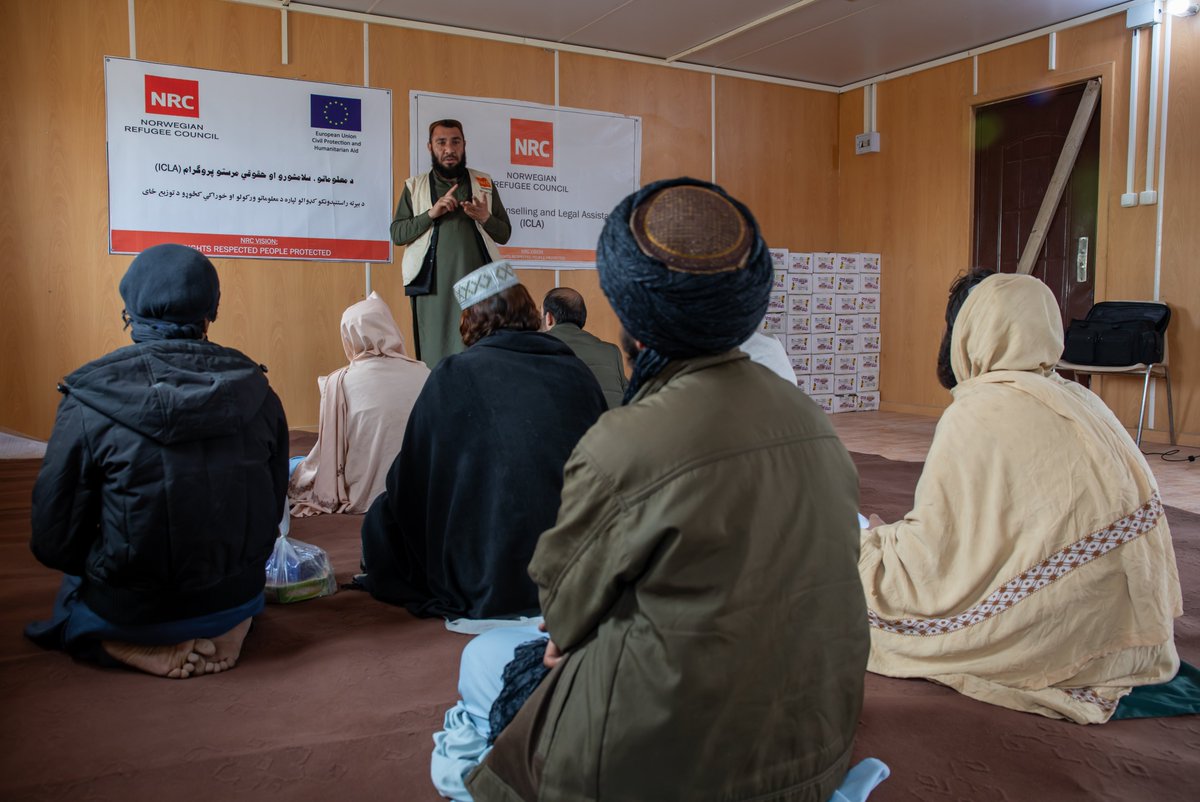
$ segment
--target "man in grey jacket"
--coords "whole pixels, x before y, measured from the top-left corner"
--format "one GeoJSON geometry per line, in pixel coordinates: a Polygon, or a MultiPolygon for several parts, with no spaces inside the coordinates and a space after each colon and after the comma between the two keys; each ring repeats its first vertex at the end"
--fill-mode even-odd
{"type": "Polygon", "coordinates": [[[542,309],[544,330],[568,345],[593,373],[600,385],[610,409],[621,405],[628,384],[625,374],[620,351],[617,347],[583,330],[587,319],[587,309],[582,295],[572,288],[560,287],[549,291],[543,300],[542,309]]]}

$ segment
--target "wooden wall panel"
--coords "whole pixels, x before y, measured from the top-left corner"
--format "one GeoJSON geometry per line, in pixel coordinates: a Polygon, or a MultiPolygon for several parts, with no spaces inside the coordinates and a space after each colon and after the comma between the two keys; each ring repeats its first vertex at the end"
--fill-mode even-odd
{"type": "Polygon", "coordinates": [[[686,175],[707,180],[710,176],[711,152],[711,78],[697,72],[568,53],[560,54],[560,102],[563,106],[598,110],[642,117],[642,142],[641,183],[686,175]]]}
{"type": "MultiPolygon", "coordinates": [[[[1200,159],[1194,134],[1200,124],[1200,16],[1173,20],[1173,53],[1171,65],[1166,175],[1161,188],[1164,219],[1162,248],[1161,298],[1172,306],[1173,316],[1168,333],[1169,358],[1174,387],[1176,428],[1186,433],[1185,442],[1200,446],[1200,255],[1200,159]]],[[[1160,387],[1156,412],[1156,429],[1166,431],[1166,402],[1160,387]]]]}
{"type": "Polygon", "coordinates": [[[718,76],[716,88],[716,181],[753,211],[769,245],[799,251],[832,250],[837,237],[838,213],[838,142],[837,119],[839,98],[837,94],[718,76]]]}
{"type": "MultiPolygon", "coordinates": [[[[641,184],[688,174],[706,180],[710,177],[711,154],[711,82],[710,76],[695,72],[562,52],[559,63],[559,100],[562,106],[598,110],[642,117],[641,184]]],[[[592,270],[560,271],[559,284],[580,290],[588,309],[587,329],[597,336],[610,342],[618,343],[620,324],[599,287],[598,275],[592,270]]]]}
{"type": "MultiPolygon", "coordinates": [[[[1045,37],[979,56],[979,93],[973,95],[970,59],[881,83],[877,101],[883,153],[858,157],[852,154],[852,136],[862,129],[862,92],[850,92],[839,97],[840,190],[838,247],[849,250],[880,250],[884,259],[882,322],[884,341],[881,382],[885,409],[938,413],[949,401],[932,370],[946,288],[969,259],[973,170],[972,149],[972,106],[1102,75],[1100,207],[1097,264],[1097,299],[1153,298],[1157,206],[1120,207],[1120,194],[1124,191],[1128,113],[1129,37],[1121,14],[1058,33],[1058,69],[1050,71],[1045,37]],[[910,313],[930,306],[936,314],[910,313]]],[[[1196,83],[1200,73],[1196,17],[1174,21],[1175,44],[1171,78],[1164,215],[1162,294],[1175,310],[1170,335],[1172,369],[1175,376],[1176,419],[1185,442],[1200,443],[1200,352],[1192,344],[1200,340],[1200,283],[1192,279],[1195,245],[1194,222],[1200,212],[1200,193],[1195,182],[1174,177],[1197,174],[1197,161],[1188,139],[1200,113],[1196,83]]],[[[1126,424],[1135,426],[1141,391],[1136,382],[1116,378],[1098,382],[1095,388],[1126,424]]],[[[1135,190],[1144,189],[1146,75],[1144,65],[1135,190]]],[[[1154,437],[1165,438],[1166,410],[1164,393],[1159,392],[1154,437]]],[[[1150,40],[1145,38],[1141,56],[1147,66],[1150,40]]]]}
{"type": "MultiPolygon", "coordinates": [[[[474,96],[508,98],[548,104],[553,104],[553,55],[540,48],[443,35],[379,25],[370,25],[370,82],[372,86],[390,89],[392,93],[394,153],[393,157],[394,195],[397,201],[410,174],[409,155],[409,92],[415,90],[474,96]]],[[[412,342],[412,321],[410,301],[404,296],[400,264],[404,249],[396,247],[393,256],[394,264],[374,270],[373,284],[391,306],[408,342],[412,342]]],[[[493,174],[498,166],[470,162],[471,166],[493,174]]],[[[472,132],[466,131],[468,162],[471,150],[472,132]]],[[[540,303],[540,296],[523,276],[535,301],[540,303]]],[[[422,153],[421,164],[428,164],[428,155],[422,153]]]]}
{"type": "Polygon", "coordinates": [[[0,279],[0,425],[42,437],[49,434],[59,396],[55,389],[57,380],[81,364],[130,341],[122,331],[117,284],[129,259],[108,256],[103,56],[128,54],[127,12],[125,0],[100,0],[90,3],[47,3],[40,0],[3,0],[0,11],[0,94],[8,111],[0,131],[0,190],[6,200],[0,220],[0,246],[6,256],[0,279]]]}
{"type": "Polygon", "coordinates": [[[960,61],[883,83],[877,88],[876,109],[882,152],[856,156],[852,137],[863,130],[863,91],[842,94],[839,111],[841,156],[838,250],[877,252],[882,254],[881,333],[884,346],[881,358],[881,397],[890,410],[938,412],[950,398],[936,381],[935,363],[946,291],[953,278],[968,266],[970,226],[970,125],[961,99],[971,91],[971,62],[960,61]]]}
{"type": "MultiPolygon", "coordinates": [[[[338,331],[342,310],[364,296],[363,264],[229,259],[214,259],[222,280],[222,301],[218,319],[209,332],[214,341],[239,349],[268,366],[270,382],[283,401],[291,425],[310,426],[317,423],[319,395],[315,378],[346,363],[338,331]]],[[[189,2],[185,0],[137,0],[138,58],[235,72],[357,85],[363,84],[361,24],[294,13],[288,15],[289,64],[282,64],[280,12],[228,2],[189,2]]]]}

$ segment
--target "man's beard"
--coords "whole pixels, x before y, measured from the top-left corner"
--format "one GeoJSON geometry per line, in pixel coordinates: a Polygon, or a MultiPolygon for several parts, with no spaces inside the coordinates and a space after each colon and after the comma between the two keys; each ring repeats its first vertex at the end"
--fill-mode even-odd
{"type": "Polygon", "coordinates": [[[467,171],[467,160],[465,150],[464,150],[460,160],[454,167],[450,168],[443,167],[439,162],[436,156],[431,153],[432,168],[441,177],[448,180],[459,179],[465,176],[467,171]]]}

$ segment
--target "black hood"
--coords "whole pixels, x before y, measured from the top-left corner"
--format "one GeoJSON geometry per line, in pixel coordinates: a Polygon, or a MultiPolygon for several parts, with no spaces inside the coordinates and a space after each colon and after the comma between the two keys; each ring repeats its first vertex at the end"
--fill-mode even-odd
{"type": "Polygon", "coordinates": [[[64,379],[60,390],[115,421],[163,444],[173,444],[237,433],[257,414],[269,390],[264,368],[236,350],[199,340],[167,340],[138,343],[115,351],[76,370],[64,379]]]}

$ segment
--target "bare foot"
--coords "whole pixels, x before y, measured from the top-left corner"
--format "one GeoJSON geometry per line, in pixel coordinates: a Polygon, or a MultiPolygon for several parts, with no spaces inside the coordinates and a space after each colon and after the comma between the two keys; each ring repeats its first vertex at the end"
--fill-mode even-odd
{"type": "Polygon", "coordinates": [[[213,673],[231,669],[235,666],[240,655],[243,643],[252,623],[252,618],[247,618],[224,634],[207,641],[203,639],[197,639],[197,645],[203,640],[215,645],[215,651],[207,660],[214,665],[213,673]]]}
{"type": "Polygon", "coordinates": [[[127,665],[152,675],[180,679],[184,679],[203,672],[205,655],[196,650],[197,641],[193,639],[174,645],[153,646],[116,641],[102,641],[102,647],[110,656],[127,665]]]}

